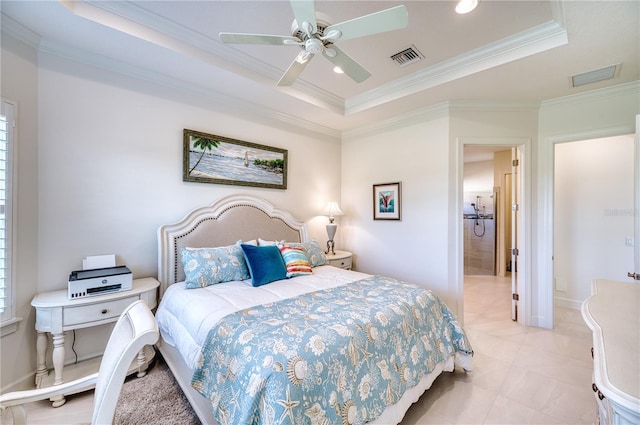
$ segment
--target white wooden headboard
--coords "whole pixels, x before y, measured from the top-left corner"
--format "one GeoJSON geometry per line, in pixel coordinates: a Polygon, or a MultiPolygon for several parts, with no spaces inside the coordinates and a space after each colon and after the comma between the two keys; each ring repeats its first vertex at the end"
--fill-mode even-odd
{"type": "Polygon", "coordinates": [[[239,240],[249,240],[261,238],[265,240],[284,240],[292,242],[308,242],[307,226],[304,222],[296,219],[291,213],[277,208],[265,200],[247,195],[233,195],[221,199],[209,206],[201,207],[190,212],[179,222],[160,226],[158,230],[158,279],[160,283],[160,298],[169,285],[185,280],[180,255],[182,247],[193,247],[197,248],[225,246],[235,243],[239,240]]]}

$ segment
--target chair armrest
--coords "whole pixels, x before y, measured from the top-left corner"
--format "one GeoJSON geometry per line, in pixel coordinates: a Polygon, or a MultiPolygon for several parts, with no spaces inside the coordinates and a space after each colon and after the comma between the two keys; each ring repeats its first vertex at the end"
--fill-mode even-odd
{"type": "Polygon", "coordinates": [[[85,377],[49,387],[30,390],[12,392],[0,395],[0,408],[12,407],[50,398],[57,396],[79,391],[95,385],[98,377],[98,373],[94,373],[85,377]]]}

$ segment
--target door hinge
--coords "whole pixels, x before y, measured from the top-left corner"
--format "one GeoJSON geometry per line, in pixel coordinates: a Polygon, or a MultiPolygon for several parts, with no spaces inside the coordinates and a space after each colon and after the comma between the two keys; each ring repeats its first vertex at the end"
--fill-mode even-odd
{"type": "Polygon", "coordinates": [[[519,211],[519,204],[512,204],[512,211],[519,211]]]}
{"type": "Polygon", "coordinates": [[[516,167],[517,166],[519,165],[519,161],[518,159],[514,159],[513,161],[512,159],[512,166],[516,167]]]}
{"type": "Polygon", "coordinates": [[[511,253],[516,256],[519,255],[519,250],[516,248],[512,248],[511,253]]]}
{"type": "Polygon", "coordinates": [[[519,301],[519,294],[515,293],[512,294],[512,299],[516,301],[519,301]]]}

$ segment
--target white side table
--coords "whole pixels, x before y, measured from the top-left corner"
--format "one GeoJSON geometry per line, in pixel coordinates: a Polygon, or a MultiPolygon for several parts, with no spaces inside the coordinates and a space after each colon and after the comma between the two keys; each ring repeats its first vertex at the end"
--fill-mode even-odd
{"type": "MultiPolygon", "coordinates": [[[[117,321],[124,309],[137,300],[144,300],[151,310],[157,306],[157,289],[160,283],[154,278],[133,279],[131,290],[70,300],[66,289],[36,294],[31,303],[36,310],[36,321],[37,339],[36,343],[37,365],[35,384],[37,388],[61,384],[63,380],[63,370],[71,376],[70,380],[97,372],[99,368],[101,357],[88,360],[64,367],[65,352],[64,345],[64,331],[96,326],[117,321]],[[54,368],[53,378],[46,367],[45,356],[48,343],[47,332],[53,335],[53,350],[52,357],[54,368]]],[[[154,347],[145,347],[130,368],[129,373],[138,372],[138,377],[144,376],[149,364],[155,355],[154,347]]],[[[53,407],[59,407],[66,402],[64,396],[51,400],[53,407]]]]}
{"type": "Polygon", "coordinates": [[[328,264],[335,267],[342,268],[347,270],[351,270],[352,266],[352,253],[347,251],[335,250],[335,254],[326,254],[327,260],[328,260],[328,264]]]}

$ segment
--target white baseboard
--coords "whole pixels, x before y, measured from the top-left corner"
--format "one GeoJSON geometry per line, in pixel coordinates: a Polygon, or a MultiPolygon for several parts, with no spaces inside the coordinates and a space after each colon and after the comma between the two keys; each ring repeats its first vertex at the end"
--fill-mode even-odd
{"type": "Polygon", "coordinates": [[[581,309],[582,301],[561,297],[556,296],[554,299],[555,306],[558,307],[576,310],[580,310],[581,309]]]}

